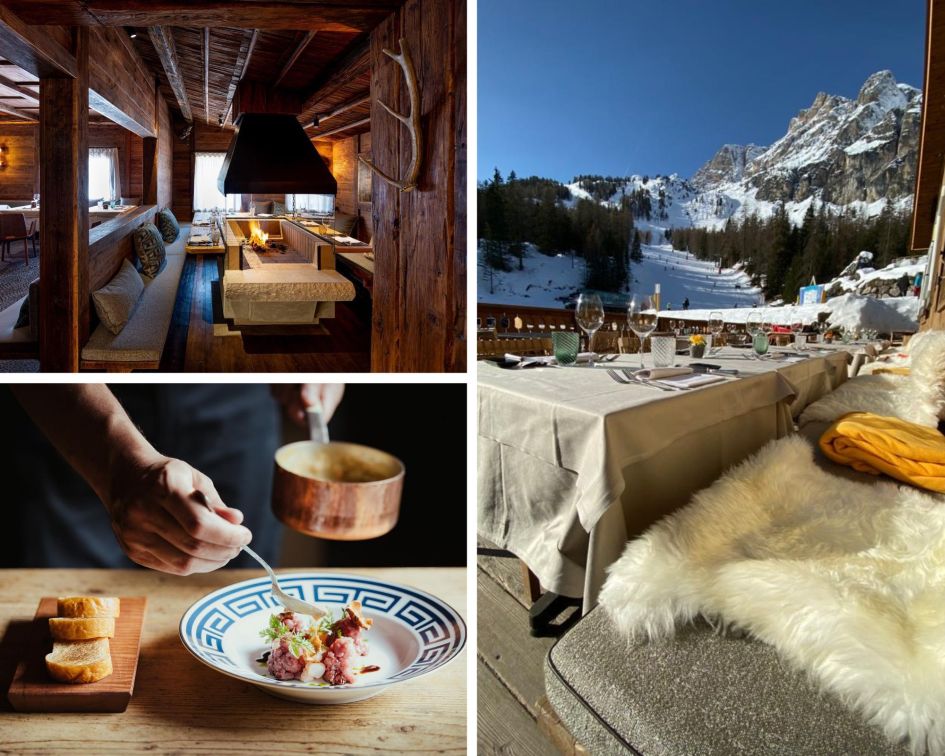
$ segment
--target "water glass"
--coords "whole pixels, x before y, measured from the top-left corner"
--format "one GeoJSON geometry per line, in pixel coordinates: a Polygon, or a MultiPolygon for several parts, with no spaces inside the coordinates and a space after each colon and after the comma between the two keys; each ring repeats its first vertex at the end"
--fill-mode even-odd
{"type": "Polygon", "coordinates": [[[767,353],[769,345],[769,339],[767,334],[763,331],[757,331],[753,337],[753,349],[755,354],[762,356],[767,353]]]}
{"type": "Polygon", "coordinates": [[[672,367],[675,361],[676,343],[676,337],[673,335],[655,335],[650,337],[650,344],[653,357],[653,363],[655,368],[672,367]]]}
{"type": "Polygon", "coordinates": [[[576,361],[579,347],[579,335],[575,332],[563,332],[560,331],[552,333],[553,354],[559,365],[571,365],[576,361]]]}

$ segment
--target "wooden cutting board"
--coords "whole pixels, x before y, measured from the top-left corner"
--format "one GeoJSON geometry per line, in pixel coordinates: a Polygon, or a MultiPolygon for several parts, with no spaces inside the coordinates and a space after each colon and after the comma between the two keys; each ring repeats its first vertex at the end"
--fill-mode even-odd
{"type": "Polygon", "coordinates": [[[139,653],[141,632],[146,608],[146,597],[120,597],[120,615],[116,620],[115,637],[109,640],[114,673],[104,679],[88,684],[63,684],[52,679],[46,670],[45,657],[52,649],[52,640],[48,627],[48,619],[57,615],[57,599],[53,597],[42,597],[35,615],[30,641],[23,646],[23,653],[8,692],[8,699],[15,710],[22,712],[123,712],[129,704],[133,691],[139,653]]]}

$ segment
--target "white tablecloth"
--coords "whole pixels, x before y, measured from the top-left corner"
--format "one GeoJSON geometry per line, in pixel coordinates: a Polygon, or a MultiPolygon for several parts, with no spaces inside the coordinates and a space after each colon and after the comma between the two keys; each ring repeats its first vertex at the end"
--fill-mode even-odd
{"type": "MultiPolygon", "coordinates": [[[[741,378],[682,392],[662,392],[650,387],[618,384],[606,374],[605,367],[639,367],[639,355],[626,355],[602,367],[502,369],[489,362],[478,362],[478,526],[481,536],[518,555],[538,577],[544,588],[566,596],[583,597],[586,611],[593,607],[607,567],[620,555],[627,539],[685,503],[694,492],[712,483],[727,469],[773,439],[793,432],[793,419],[808,405],[846,380],[848,353],[842,352],[792,362],[749,360],[745,349],[725,348],[721,353],[697,360],[740,370],[741,378]]],[[[678,356],[677,365],[691,360],[678,356]]]]}

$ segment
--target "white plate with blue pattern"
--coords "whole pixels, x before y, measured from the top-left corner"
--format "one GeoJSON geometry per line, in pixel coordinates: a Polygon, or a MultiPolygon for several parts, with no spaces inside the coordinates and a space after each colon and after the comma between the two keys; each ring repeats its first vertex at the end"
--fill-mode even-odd
{"type": "Polygon", "coordinates": [[[280,588],[290,595],[324,606],[339,617],[344,606],[355,599],[361,601],[365,616],[373,619],[373,626],[364,636],[368,643],[368,655],[360,659],[358,667],[378,666],[379,670],[358,674],[354,684],[330,686],[322,682],[280,681],[268,675],[265,663],[258,661],[269,646],[258,634],[267,626],[270,615],[282,610],[271,594],[271,584],[268,578],[251,579],[214,591],[194,603],[183,615],[179,628],[180,637],[185,647],[200,661],[219,672],[255,685],[276,696],[316,704],[338,704],[361,700],[377,695],[389,687],[437,670],[459,655],[465,644],[467,627],[458,612],[440,599],[419,590],[372,578],[330,573],[294,573],[278,575],[280,588]]]}

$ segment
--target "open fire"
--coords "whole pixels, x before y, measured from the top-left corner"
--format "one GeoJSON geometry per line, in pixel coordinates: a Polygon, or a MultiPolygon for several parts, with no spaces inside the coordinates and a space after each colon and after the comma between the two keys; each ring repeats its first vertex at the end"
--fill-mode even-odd
{"type": "Polygon", "coordinates": [[[254,224],[251,228],[250,244],[257,250],[267,250],[269,246],[268,242],[269,234],[261,230],[258,225],[254,224]]]}

